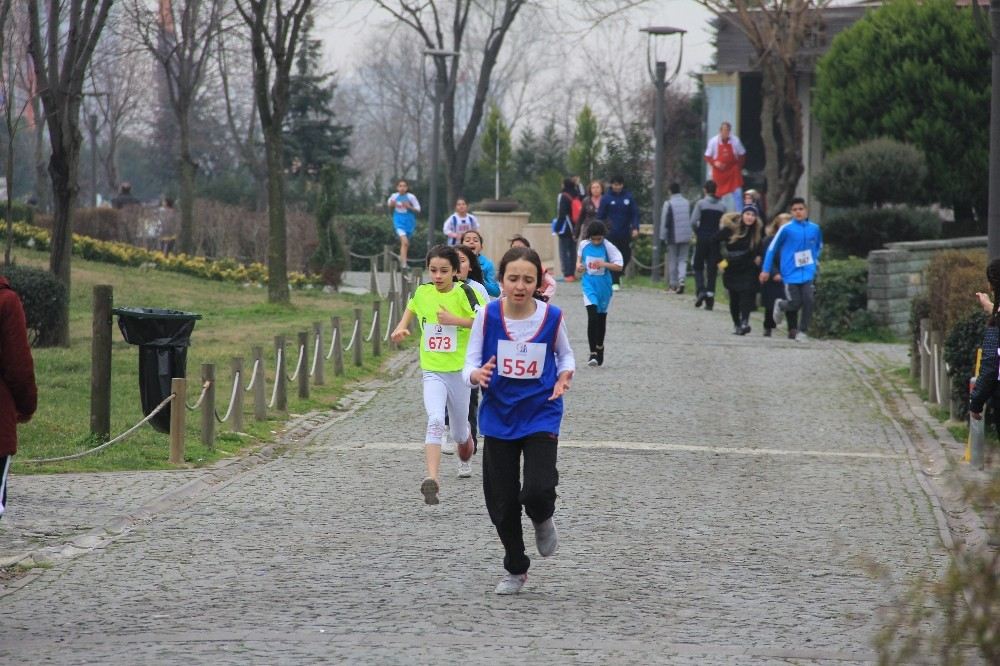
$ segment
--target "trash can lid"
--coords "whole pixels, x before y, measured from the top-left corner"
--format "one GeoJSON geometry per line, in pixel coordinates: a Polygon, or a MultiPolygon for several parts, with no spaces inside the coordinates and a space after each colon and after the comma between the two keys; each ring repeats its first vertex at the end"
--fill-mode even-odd
{"type": "Polygon", "coordinates": [[[135,319],[162,319],[185,320],[201,320],[202,314],[169,309],[148,308],[138,307],[116,307],[112,309],[112,313],[117,315],[135,319]]]}

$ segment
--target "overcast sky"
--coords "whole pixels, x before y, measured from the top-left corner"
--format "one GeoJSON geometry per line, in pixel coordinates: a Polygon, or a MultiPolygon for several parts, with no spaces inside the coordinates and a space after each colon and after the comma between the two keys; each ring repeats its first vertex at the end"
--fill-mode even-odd
{"type": "MultiPolygon", "coordinates": [[[[645,68],[645,37],[638,32],[639,28],[651,25],[669,25],[686,30],[682,68],[683,73],[702,71],[711,61],[712,51],[710,28],[711,13],[693,0],[652,0],[641,8],[633,9],[594,31],[586,32],[588,26],[564,12],[560,14],[570,37],[566,38],[566,61],[573,66],[572,52],[580,47],[580,42],[600,39],[601,34],[635,35],[635,67],[641,70],[645,68]]],[[[385,25],[389,17],[386,12],[368,1],[334,0],[317,16],[317,35],[323,39],[326,59],[330,68],[336,70],[341,77],[348,76],[360,56],[360,47],[385,25]]],[[[683,75],[678,85],[690,86],[683,75]]],[[[515,22],[512,31],[517,30],[519,24],[515,22]]],[[[562,5],[569,6],[567,0],[562,0],[562,5]]],[[[561,0],[542,0],[548,2],[558,2],[561,0]]],[[[668,54],[668,60],[674,55],[668,54]]]]}

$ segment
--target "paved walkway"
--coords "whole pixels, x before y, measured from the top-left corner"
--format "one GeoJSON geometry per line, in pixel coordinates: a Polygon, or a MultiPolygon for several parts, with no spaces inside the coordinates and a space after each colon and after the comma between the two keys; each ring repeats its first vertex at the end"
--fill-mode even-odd
{"type": "MultiPolygon", "coordinates": [[[[535,557],[524,594],[511,598],[491,593],[501,574],[502,552],[483,505],[478,457],[473,480],[454,479],[452,458],[445,458],[442,504],[429,508],[421,500],[423,414],[419,380],[414,372],[383,389],[357,413],[328,427],[314,443],[231,479],[177,513],[159,515],[92,554],[57,564],[5,598],[0,660],[59,664],[446,663],[854,664],[874,661],[872,642],[882,617],[915,575],[937,576],[948,561],[931,504],[917,481],[903,440],[845,358],[832,344],[777,339],[731,336],[727,313],[695,311],[688,298],[626,289],[613,302],[605,368],[580,368],[570,395],[560,446],[559,553],[548,561],[535,557]],[[873,563],[889,575],[881,581],[869,575],[873,563]]],[[[585,361],[585,316],[576,285],[559,285],[575,348],[585,361]]],[[[19,477],[11,484],[13,504],[47,483],[63,484],[63,477],[19,477]]]]}

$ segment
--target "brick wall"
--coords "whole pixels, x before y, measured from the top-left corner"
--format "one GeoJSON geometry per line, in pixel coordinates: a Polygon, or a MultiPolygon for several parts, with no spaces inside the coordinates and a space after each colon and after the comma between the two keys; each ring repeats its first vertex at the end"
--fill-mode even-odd
{"type": "Polygon", "coordinates": [[[881,324],[888,326],[894,332],[902,335],[908,332],[911,300],[926,289],[925,269],[934,253],[944,250],[986,248],[987,236],[941,240],[889,243],[884,249],[871,252],[868,257],[868,311],[873,313],[881,324]]]}

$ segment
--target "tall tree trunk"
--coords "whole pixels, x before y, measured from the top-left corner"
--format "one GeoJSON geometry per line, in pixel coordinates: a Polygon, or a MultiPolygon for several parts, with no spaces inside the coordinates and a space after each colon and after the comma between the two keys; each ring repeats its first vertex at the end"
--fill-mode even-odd
{"type": "Polygon", "coordinates": [[[778,59],[765,59],[761,62],[762,82],[761,131],[765,154],[765,175],[767,182],[767,210],[784,211],[795,195],[795,191],[804,169],[802,158],[802,128],[801,105],[798,98],[794,71],[778,59]],[[781,137],[781,144],[779,149],[779,132],[781,137]]]}
{"type": "Polygon", "coordinates": [[[7,225],[7,235],[4,256],[4,265],[9,266],[11,262],[11,257],[14,237],[13,230],[13,173],[15,157],[15,144],[12,136],[6,151],[5,176],[7,192],[6,201],[6,208],[4,218],[7,225]]]}
{"type": "Polygon", "coordinates": [[[178,238],[179,252],[190,255],[195,254],[193,235],[194,228],[193,211],[194,185],[196,165],[191,156],[190,139],[190,121],[186,112],[181,112],[178,118],[180,148],[178,161],[180,188],[180,208],[181,220],[178,238]]]}
{"type": "Polygon", "coordinates": [[[34,95],[31,102],[35,120],[34,137],[34,151],[33,155],[34,167],[34,191],[38,211],[48,213],[51,209],[51,185],[49,180],[45,156],[45,141],[44,137],[45,121],[41,113],[41,104],[38,95],[34,95]]]}
{"type": "MultiPolygon", "coordinates": [[[[68,295],[71,289],[72,212],[75,207],[79,191],[78,176],[78,167],[82,135],[75,126],[70,127],[68,123],[64,123],[59,142],[53,142],[48,171],[52,182],[54,206],[51,238],[50,259],[50,270],[66,288],[68,295]]],[[[69,299],[67,298],[66,305],[52,341],[61,346],[68,347],[70,343],[68,307],[69,299]]],[[[75,105],[69,105],[78,114],[79,108],[75,105]]]]}
{"type": "Polygon", "coordinates": [[[287,303],[290,299],[287,277],[287,249],[284,170],[283,165],[283,146],[280,126],[263,128],[268,174],[267,192],[268,196],[269,239],[268,254],[268,298],[270,303],[287,303]]]}

